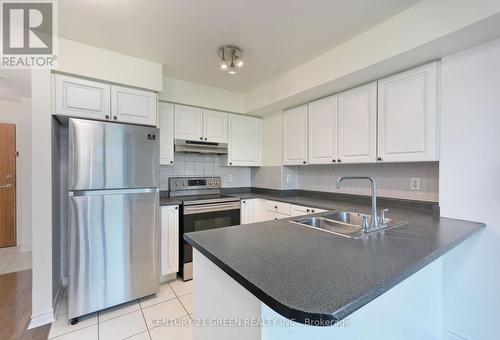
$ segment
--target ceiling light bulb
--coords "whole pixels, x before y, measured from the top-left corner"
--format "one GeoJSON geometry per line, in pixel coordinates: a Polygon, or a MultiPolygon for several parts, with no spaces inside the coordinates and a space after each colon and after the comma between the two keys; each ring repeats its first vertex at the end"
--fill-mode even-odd
{"type": "Polygon", "coordinates": [[[231,61],[231,62],[228,73],[233,74],[237,73],[236,72],[234,61],[231,61]]]}
{"type": "Polygon", "coordinates": [[[240,59],[237,63],[237,67],[240,68],[244,65],[243,60],[240,59]]]}
{"type": "Polygon", "coordinates": [[[227,62],[224,60],[222,61],[220,66],[221,70],[227,70],[228,66],[227,67],[227,62]]]}

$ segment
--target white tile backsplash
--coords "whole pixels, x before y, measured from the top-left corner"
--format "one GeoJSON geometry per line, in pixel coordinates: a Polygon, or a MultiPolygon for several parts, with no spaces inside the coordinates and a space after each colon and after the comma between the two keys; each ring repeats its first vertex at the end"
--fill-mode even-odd
{"type": "Polygon", "coordinates": [[[208,155],[184,153],[177,152],[175,155],[175,161],[174,165],[164,165],[160,166],[160,190],[168,190],[168,181],[170,177],[189,176],[221,176],[221,183],[223,188],[236,187],[248,187],[251,185],[250,172],[250,168],[246,167],[227,167],[219,155],[208,155]],[[229,182],[229,175],[232,175],[232,182],[229,182]]]}
{"type": "Polygon", "coordinates": [[[359,164],[318,165],[298,166],[271,166],[251,169],[251,186],[280,190],[297,189],[319,191],[348,193],[366,195],[370,195],[370,184],[366,181],[346,181],[340,190],[336,188],[336,182],[339,176],[369,176],[374,177],[377,183],[377,192],[379,196],[430,201],[438,201],[439,175],[439,162],[423,162],[419,163],[393,163],[359,164]],[[410,191],[410,177],[419,177],[421,181],[421,191],[410,191]],[[286,183],[287,175],[290,175],[291,183],[286,183]]]}

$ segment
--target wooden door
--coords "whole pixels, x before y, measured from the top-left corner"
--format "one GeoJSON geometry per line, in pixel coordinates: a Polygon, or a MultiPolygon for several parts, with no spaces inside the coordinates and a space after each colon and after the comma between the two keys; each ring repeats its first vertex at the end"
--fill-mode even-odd
{"type": "Polygon", "coordinates": [[[0,247],[16,246],[16,136],[15,138],[16,130],[15,125],[11,124],[6,124],[0,123],[0,247]]]}

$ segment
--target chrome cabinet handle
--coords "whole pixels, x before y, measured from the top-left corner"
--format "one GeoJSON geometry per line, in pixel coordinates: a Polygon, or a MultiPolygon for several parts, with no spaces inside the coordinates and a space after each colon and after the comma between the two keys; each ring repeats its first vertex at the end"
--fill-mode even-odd
{"type": "Polygon", "coordinates": [[[0,186],[0,188],[11,188],[12,186],[12,184],[8,184],[0,186]]]}

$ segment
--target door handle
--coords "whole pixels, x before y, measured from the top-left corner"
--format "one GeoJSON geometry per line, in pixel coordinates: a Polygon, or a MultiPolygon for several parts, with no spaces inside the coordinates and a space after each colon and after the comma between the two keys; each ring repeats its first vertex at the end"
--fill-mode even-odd
{"type": "Polygon", "coordinates": [[[0,188],[11,188],[12,186],[12,184],[8,184],[0,186],[0,188]]]}

